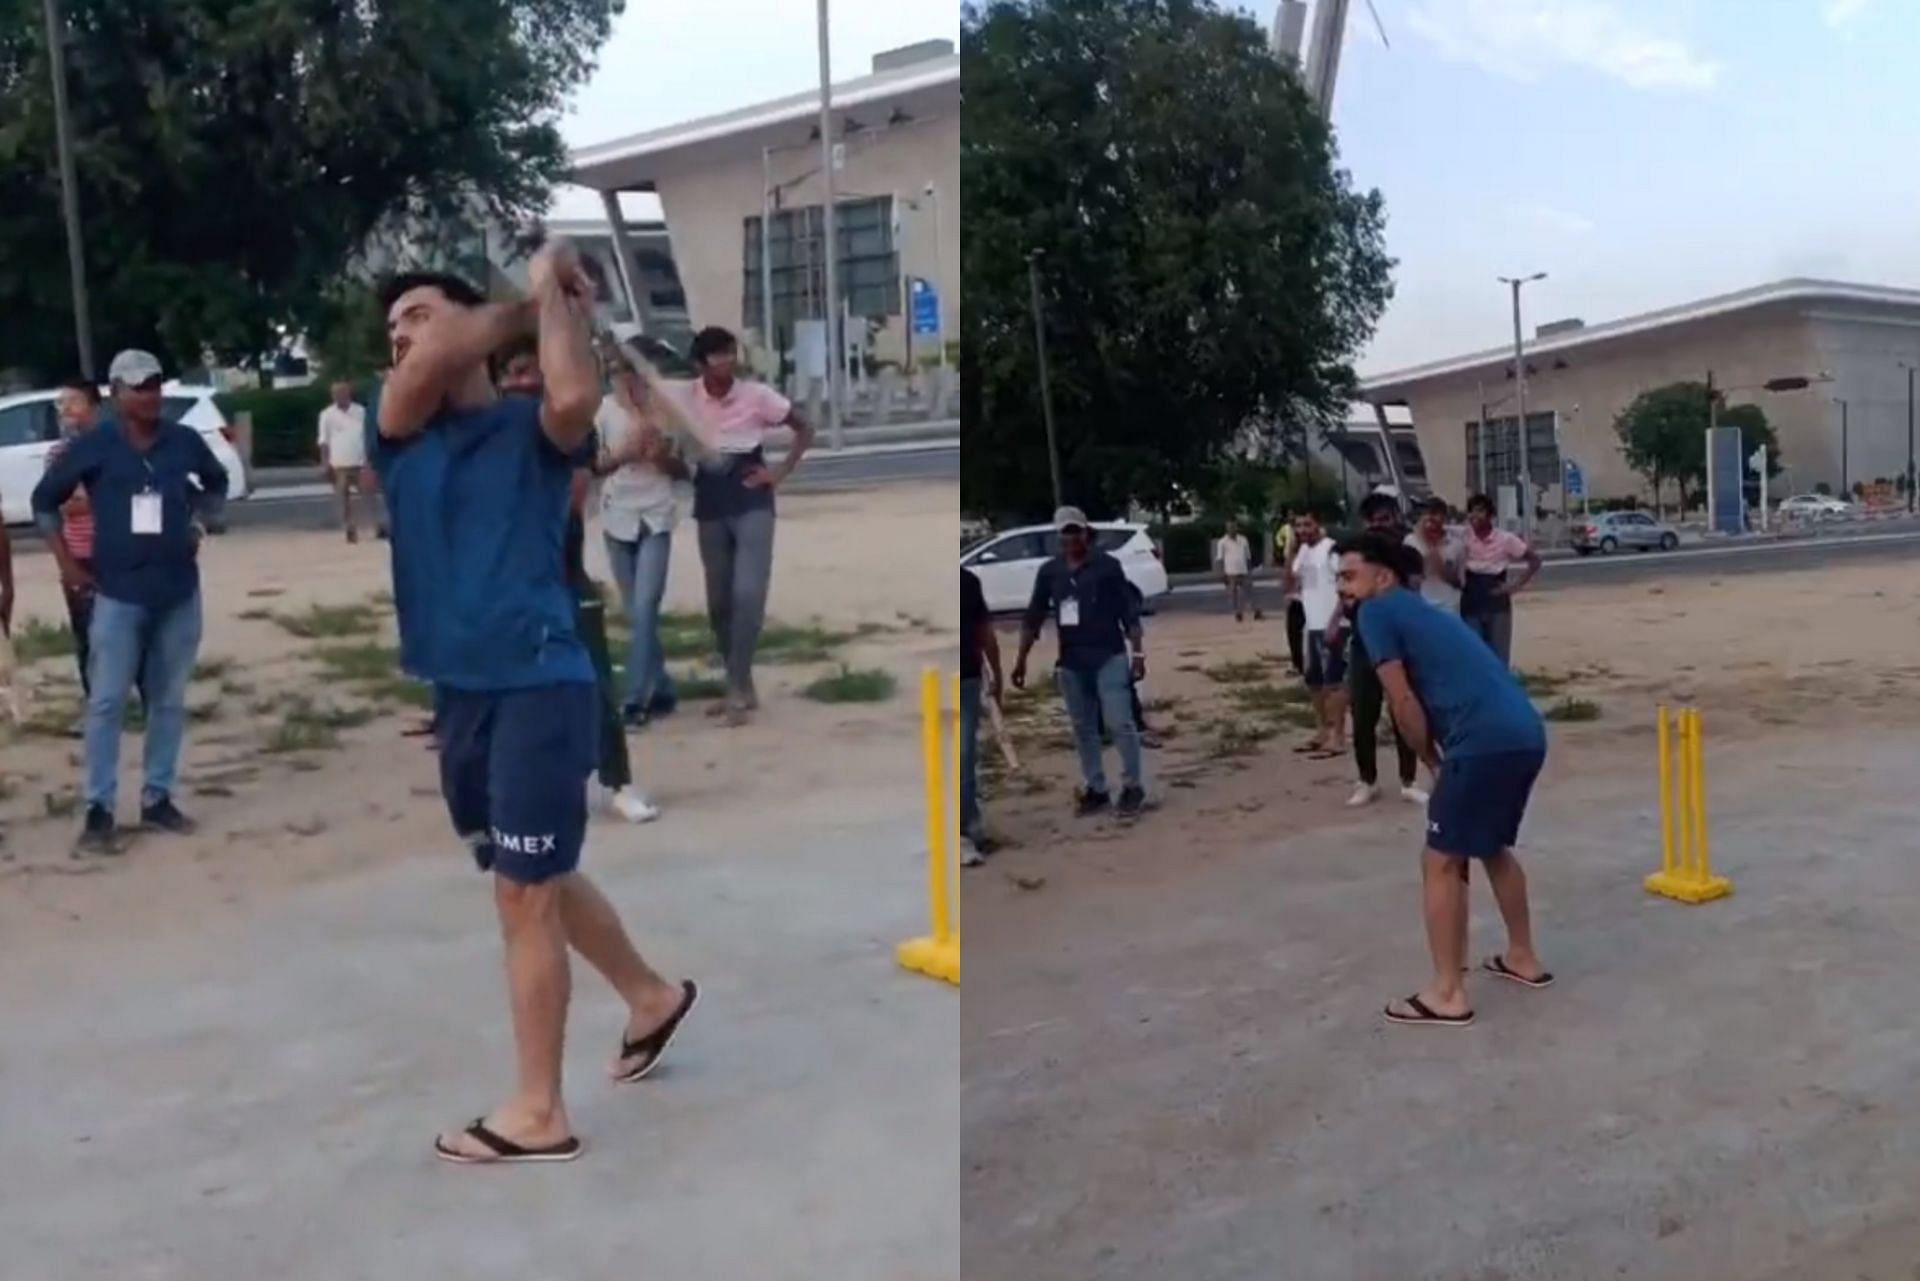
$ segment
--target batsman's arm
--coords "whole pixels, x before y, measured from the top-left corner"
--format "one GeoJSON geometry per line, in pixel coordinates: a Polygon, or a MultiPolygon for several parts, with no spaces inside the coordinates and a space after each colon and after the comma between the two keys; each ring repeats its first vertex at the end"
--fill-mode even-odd
{"type": "Polygon", "coordinates": [[[385,381],[378,407],[379,435],[389,439],[406,439],[417,435],[438,411],[457,380],[498,350],[528,332],[536,314],[532,302],[517,301],[449,311],[435,318],[419,335],[385,381]]]}
{"type": "Polygon", "coordinates": [[[554,282],[537,290],[539,357],[545,384],[539,421],[550,443],[564,455],[576,454],[586,442],[601,402],[600,374],[586,304],[554,282]]]}
{"type": "Polygon", "coordinates": [[[1395,727],[1410,750],[1432,768],[1438,769],[1439,757],[1425,712],[1410,684],[1404,662],[1397,658],[1379,664],[1376,669],[1395,727]]]}

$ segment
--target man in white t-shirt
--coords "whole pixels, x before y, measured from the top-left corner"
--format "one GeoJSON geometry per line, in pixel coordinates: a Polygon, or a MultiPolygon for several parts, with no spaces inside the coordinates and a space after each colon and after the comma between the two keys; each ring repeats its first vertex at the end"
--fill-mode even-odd
{"type": "Polygon", "coordinates": [[[1214,546],[1214,563],[1224,582],[1237,622],[1244,622],[1246,610],[1250,607],[1256,622],[1264,617],[1253,594],[1250,574],[1251,548],[1236,520],[1228,520],[1224,535],[1214,546]]]}
{"type": "Polygon", "coordinates": [[[1449,510],[1445,499],[1434,497],[1423,503],[1416,527],[1406,535],[1405,544],[1421,554],[1424,568],[1419,581],[1419,591],[1424,600],[1450,612],[1458,612],[1461,576],[1465,555],[1464,540],[1447,526],[1449,510]]]}
{"type": "Polygon", "coordinates": [[[366,418],[364,407],[354,402],[351,385],[343,380],[332,384],[332,402],[320,412],[318,423],[318,446],[319,456],[341,505],[342,525],[349,543],[358,542],[358,525],[354,508],[354,496],[357,491],[375,508],[375,521],[381,537],[385,537],[385,523],[379,519],[377,489],[371,481],[365,440],[366,418]]]}
{"type": "Polygon", "coordinates": [[[1298,548],[1287,574],[1287,591],[1298,593],[1305,616],[1304,677],[1316,713],[1317,730],[1307,743],[1296,749],[1314,759],[1335,759],[1345,754],[1346,671],[1344,638],[1328,632],[1340,612],[1335,544],[1314,514],[1304,514],[1294,520],[1298,548]]]}

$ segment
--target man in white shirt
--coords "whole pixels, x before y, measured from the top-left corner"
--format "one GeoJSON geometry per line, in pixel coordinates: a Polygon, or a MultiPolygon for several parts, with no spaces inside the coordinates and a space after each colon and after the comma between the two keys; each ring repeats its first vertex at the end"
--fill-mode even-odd
{"type": "Polygon", "coordinates": [[[660,638],[659,623],[675,528],[691,504],[688,465],[673,451],[648,399],[652,393],[629,365],[615,370],[612,394],[604,399],[596,421],[602,451],[596,471],[602,476],[599,509],[609,563],[631,621],[631,643],[623,702],[625,721],[634,728],[675,710],[677,699],[660,638]]]}
{"type": "Polygon", "coordinates": [[[1214,562],[1224,581],[1237,622],[1243,622],[1247,608],[1251,607],[1254,618],[1258,622],[1264,617],[1253,594],[1250,573],[1251,549],[1236,520],[1228,520],[1224,535],[1215,545],[1214,562]]]}
{"type": "Polygon", "coordinates": [[[1424,600],[1450,612],[1458,612],[1461,576],[1465,555],[1465,541],[1447,526],[1449,510],[1445,500],[1435,496],[1424,503],[1416,527],[1406,535],[1405,544],[1422,554],[1423,571],[1419,581],[1419,591],[1424,600]]]}
{"type": "Polygon", "coordinates": [[[1335,544],[1314,514],[1304,514],[1294,520],[1298,549],[1287,573],[1286,590],[1298,593],[1305,616],[1304,677],[1316,716],[1317,732],[1296,751],[1316,760],[1337,759],[1345,754],[1346,668],[1343,636],[1328,634],[1340,610],[1335,544]]]}
{"type": "Polygon", "coordinates": [[[341,505],[342,523],[348,543],[357,543],[359,536],[354,504],[355,492],[362,494],[374,511],[379,538],[386,538],[385,522],[379,518],[377,486],[370,482],[365,436],[365,408],[354,402],[351,385],[344,381],[336,381],[331,388],[332,401],[318,416],[318,444],[319,456],[341,505]]]}

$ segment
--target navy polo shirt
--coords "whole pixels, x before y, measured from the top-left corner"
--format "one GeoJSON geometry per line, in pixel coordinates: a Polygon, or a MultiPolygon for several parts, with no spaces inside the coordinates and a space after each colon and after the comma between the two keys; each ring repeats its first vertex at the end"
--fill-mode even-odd
{"type": "Polygon", "coordinates": [[[1036,634],[1050,615],[1055,620],[1059,638],[1059,666],[1074,671],[1095,673],[1114,657],[1125,652],[1127,633],[1139,625],[1139,616],[1132,589],[1119,562],[1109,554],[1094,548],[1088,560],[1075,570],[1059,555],[1045,562],[1038,573],[1025,618],[1026,628],[1036,634]],[[1063,613],[1078,622],[1061,622],[1063,613]]]}
{"type": "Polygon", "coordinates": [[[62,449],[34,490],[31,501],[36,522],[43,531],[58,530],[60,507],[83,485],[88,494],[95,522],[94,580],[98,591],[105,598],[162,611],[189,599],[198,589],[197,538],[192,527],[196,514],[217,520],[227,492],[229,476],[198,431],[173,422],[162,422],[151,445],[144,452],[136,448],[117,421],[103,421],[62,449]],[[134,533],[133,518],[136,496],[157,495],[161,517],[159,533],[134,533]]]}
{"type": "Polygon", "coordinates": [[[442,411],[413,438],[397,441],[370,430],[370,456],[388,505],[395,599],[405,670],[417,677],[455,690],[494,691],[596,681],[593,667],[576,630],[564,559],[573,463],[548,441],[539,424],[539,400],[510,396],[478,409],[442,411]]]}

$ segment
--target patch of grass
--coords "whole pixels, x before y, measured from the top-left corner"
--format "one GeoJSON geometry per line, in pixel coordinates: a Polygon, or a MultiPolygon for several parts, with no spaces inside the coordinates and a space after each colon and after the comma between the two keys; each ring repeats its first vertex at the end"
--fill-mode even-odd
{"type": "Polygon", "coordinates": [[[215,656],[202,658],[194,667],[191,677],[192,681],[220,681],[235,667],[234,660],[227,657],[215,656]]]}
{"type": "Polygon", "coordinates": [[[54,818],[67,818],[77,812],[80,802],[79,794],[75,791],[66,791],[59,793],[48,793],[43,795],[43,805],[48,816],[54,818]]]}
{"type": "Polygon", "coordinates": [[[34,737],[75,739],[81,737],[81,720],[83,709],[78,703],[52,700],[36,700],[30,713],[18,724],[21,734],[34,737]]]}
{"type": "Polygon", "coordinates": [[[221,682],[218,688],[221,695],[228,698],[237,700],[251,697],[255,692],[255,687],[246,682],[229,679],[221,682]]]}
{"type": "Polygon", "coordinates": [[[892,673],[876,670],[855,670],[843,664],[835,674],[815,680],[804,689],[806,697],[822,703],[834,704],[882,702],[894,696],[898,683],[892,673]]]}
{"type": "Polygon", "coordinates": [[[1516,672],[1516,678],[1529,694],[1536,697],[1549,695],[1558,692],[1570,682],[1570,677],[1543,672],[1535,672],[1522,670],[1516,672]]]}
{"type": "Polygon", "coordinates": [[[199,704],[190,704],[187,709],[187,717],[190,723],[201,724],[211,723],[219,719],[222,713],[222,707],[217,701],[199,704]]]}
{"type": "Polygon", "coordinates": [[[34,617],[24,618],[13,630],[11,636],[18,666],[26,666],[52,657],[71,656],[75,651],[75,638],[66,626],[34,617]]]}
{"type": "Polygon", "coordinates": [[[375,716],[374,710],[366,707],[340,707],[329,704],[317,704],[304,695],[295,695],[279,704],[284,710],[282,720],[268,737],[263,747],[268,753],[281,754],[330,749],[338,746],[339,730],[364,725],[375,716]]]}
{"type": "Polygon", "coordinates": [[[724,697],[727,691],[724,677],[697,670],[674,674],[675,692],[681,702],[696,702],[717,700],[724,697]]]}
{"type": "Polygon", "coordinates": [[[1591,700],[1565,697],[1542,713],[1545,720],[1566,723],[1580,723],[1596,721],[1601,718],[1601,707],[1591,700]]]}
{"type": "Polygon", "coordinates": [[[668,611],[663,613],[659,621],[660,638],[665,658],[676,660],[704,658],[713,652],[714,645],[710,628],[704,615],[687,612],[668,611]]]}
{"type": "Polygon", "coordinates": [[[427,710],[433,706],[433,690],[430,685],[401,675],[394,675],[382,681],[370,683],[361,687],[361,692],[378,703],[388,706],[402,706],[419,710],[427,710]]]}
{"type": "MultiPolygon", "coordinates": [[[[887,630],[884,626],[866,623],[852,632],[837,632],[816,624],[796,625],[770,620],[763,629],[757,652],[757,660],[769,664],[801,664],[831,661],[838,650],[853,640],[887,630]]],[[[665,658],[680,661],[706,658],[714,652],[714,641],[706,616],[689,612],[665,612],[658,625],[665,658]]],[[[612,628],[624,637],[629,631],[621,622],[612,628]]]]}
{"type": "Polygon", "coordinates": [[[1276,727],[1237,721],[1224,721],[1217,724],[1214,740],[1208,750],[1208,755],[1215,759],[1228,759],[1248,756],[1258,751],[1260,744],[1275,737],[1279,731],[1276,727]]]}
{"type": "Polygon", "coordinates": [[[1310,701],[1310,692],[1300,685],[1277,685],[1261,683],[1236,685],[1228,690],[1230,701],[1241,710],[1274,716],[1300,708],[1310,701]]]}
{"type": "Polygon", "coordinates": [[[274,614],[272,619],[289,634],[305,639],[320,639],[364,636],[377,633],[380,627],[379,610],[369,602],[333,606],[317,604],[298,614],[274,614]]]}
{"type": "Polygon", "coordinates": [[[367,641],[354,644],[321,646],[309,655],[322,669],[325,674],[338,680],[354,682],[384,681],[393,677],[398,668],[398,653],[394,648],[376,641],[367,641]]]}
{"type": "Polygon", "coordinates": [[[250,608],[239,613],[236,618],[246,621],[271,621],[274,617],[272,611],[262,608],[250,608]]]}
{"type": "Polygon", "coordinates": [[[1208,679],[1219,684],[1245,684],[1264,683],[1272,673],[1269,666],[1256,661],[1230,661],[1203,669],[1208,679]]]}

